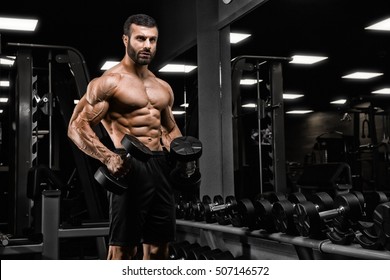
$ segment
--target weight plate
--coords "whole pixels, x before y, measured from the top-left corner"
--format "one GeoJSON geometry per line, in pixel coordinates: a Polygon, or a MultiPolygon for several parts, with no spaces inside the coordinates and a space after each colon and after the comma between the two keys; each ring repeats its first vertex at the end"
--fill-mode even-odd
{"type": "Polygon", "coordinates": [[[281,200],[283,201],[278,201],[273,204],[272,209],[272,213],[276,230],[282,232],[282,233],[286,233],[292,221],[292,217],[294,210],[294,206],[290,201],[286,200],[281,200]]]}
{"type": "Polygon", "coordinates": [[[297,231],[299,232],[301,236],[307,237],[318,234],[321,229],[321,221],[318,210],[313,202],[309,201],[306,201],[299,204],[295,205],[294,214],[293,216],[297,231]]]}
{"type": "Polygon", "coordinates": [[[176,138],[171,142],[170,149],[170,153],[172,154],[173,158],[179,161],[183,162],[187,162],[196,160],[201,157],[202,151],[202,144],[200,140],[194,137],[190,136],[183,136],[181,137],[176,138]]]}
{"type": "Polygon", "coordinates": [[[141,161],[147,161],[152,155],[152,151],[139,140],[139,139],[132,135],[127,134],[122,138],[121,143],[122,145],[129,154],[133,157],[141,161]]]}

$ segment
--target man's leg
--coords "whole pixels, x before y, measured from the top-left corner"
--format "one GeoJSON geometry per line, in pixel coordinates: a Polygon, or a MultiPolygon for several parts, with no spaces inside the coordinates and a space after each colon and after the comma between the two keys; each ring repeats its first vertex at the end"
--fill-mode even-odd
{"type": "Polygon", "coordinates": [[[108,253],[107,260],[130,260],[134,258],[136,256],[137,252],[137,246],[131,247],[114,246],[110,245],[109,248],[108,253]]]}
{"type": "Polygon", "coordinates": [[[143,244],[143,260],[164,260],[168,259],[169,255],[169,243],[160,243],[158,244],[143,244]]]}

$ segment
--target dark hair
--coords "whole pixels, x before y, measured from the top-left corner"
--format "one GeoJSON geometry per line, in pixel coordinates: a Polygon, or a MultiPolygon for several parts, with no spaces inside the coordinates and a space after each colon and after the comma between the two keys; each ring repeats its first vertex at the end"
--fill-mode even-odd
{"type": "Polygon", "coordinates": [[[125,35],[130,35],[130,25],[133,24],[134,24],[147,27],[157,27],[157,24],[154,18],[145,14],[136,14],[128,17],[124,24],[123,29],[123,31],[125,35]]]}

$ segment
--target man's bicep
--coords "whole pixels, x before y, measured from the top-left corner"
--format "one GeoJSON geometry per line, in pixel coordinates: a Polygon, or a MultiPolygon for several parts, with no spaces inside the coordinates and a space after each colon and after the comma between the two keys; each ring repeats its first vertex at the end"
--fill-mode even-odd
{"type": "Polygon", "coordinates": [[[108,103],[104,100],[96,100],[91,103],[86,99],[88,98],[83,98],[85,99],[80,100],[81,104],[80,103],[81,108],[79,109],[81,109],[78,115],[79,120],[82,121],[89,123],[92,126],[97,125],[104,117],[107,112],[108,108],[108,103]]]}

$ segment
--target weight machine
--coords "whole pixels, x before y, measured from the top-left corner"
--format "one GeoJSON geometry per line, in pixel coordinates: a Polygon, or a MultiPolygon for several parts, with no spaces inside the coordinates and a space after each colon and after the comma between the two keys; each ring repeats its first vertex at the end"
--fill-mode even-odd
{"type": "MultiPolygon", "coordinates": [[[[60,190],[63,201],[70,192],[76,192],[82,205],[79,213],[68,213],[67,217],[61,214],[61,221],[58,226],[67,224],[68,230],[73,226],[77,227],[82,224],[82,220],[108,222],[108,204],[105,191],[95,181],[93,175],[97,167],[97,162],[85,155],[69,141],[66,133],[68,124],[73,111],[75,100],[80,99],[85,92],[89,79],[89,74],[82,54],[76,49],[66,46],[15,43],[8,43],[8,48],[16,50],[16,66],[12,75],[15,82],[13,99],[11,103],[15,104],[11,111],[10,127],[14,126],[10,136],[12,140],[10,147],[11,153],[9,173],[8,195],[10,201],[7,214],[7,232],[9,236],[28,236],[32,234],[42,234],[42,230],[46,225],[44,220],[39,215],[42,202],[36,192],[40,192],[44,189],[60,190]],[[37,182],[28,177],[37,170],[46,170],[37,182]],[[60,180],[51,180],[58,176],[60,180]],[[69,157],[69,153],[73,154],[73,158],[69,157]]],[[[96,126],[94,131],[108,147],[112,147],[108,135],[102,126],[96,126]]],[[[98,237],[96,242],[99,258],[106,259],[105,237],[98,237]]],[[[84,227],[84,231],[88,231],[88,227],[84,227]]],[[[20,252],[24,251],[18,247],[20,252]]]]}
{"type": "Polygon", "coordinates": [[[275,191],[286,192],[286,181],[284,119],[282,63],[292,60],[291,58],[266,56],[238,56],[232,60],[232,89],[233,111],[234,164],[235,174],[235,193],[238,198],[252,196],[265,191],[275,191]],[[241,79],[255,75],[256,87],[255,95],[242,89],[241,79]],[[243,99],[254,102],[256,109],[250,111],[243,109],[243,99]]]}

